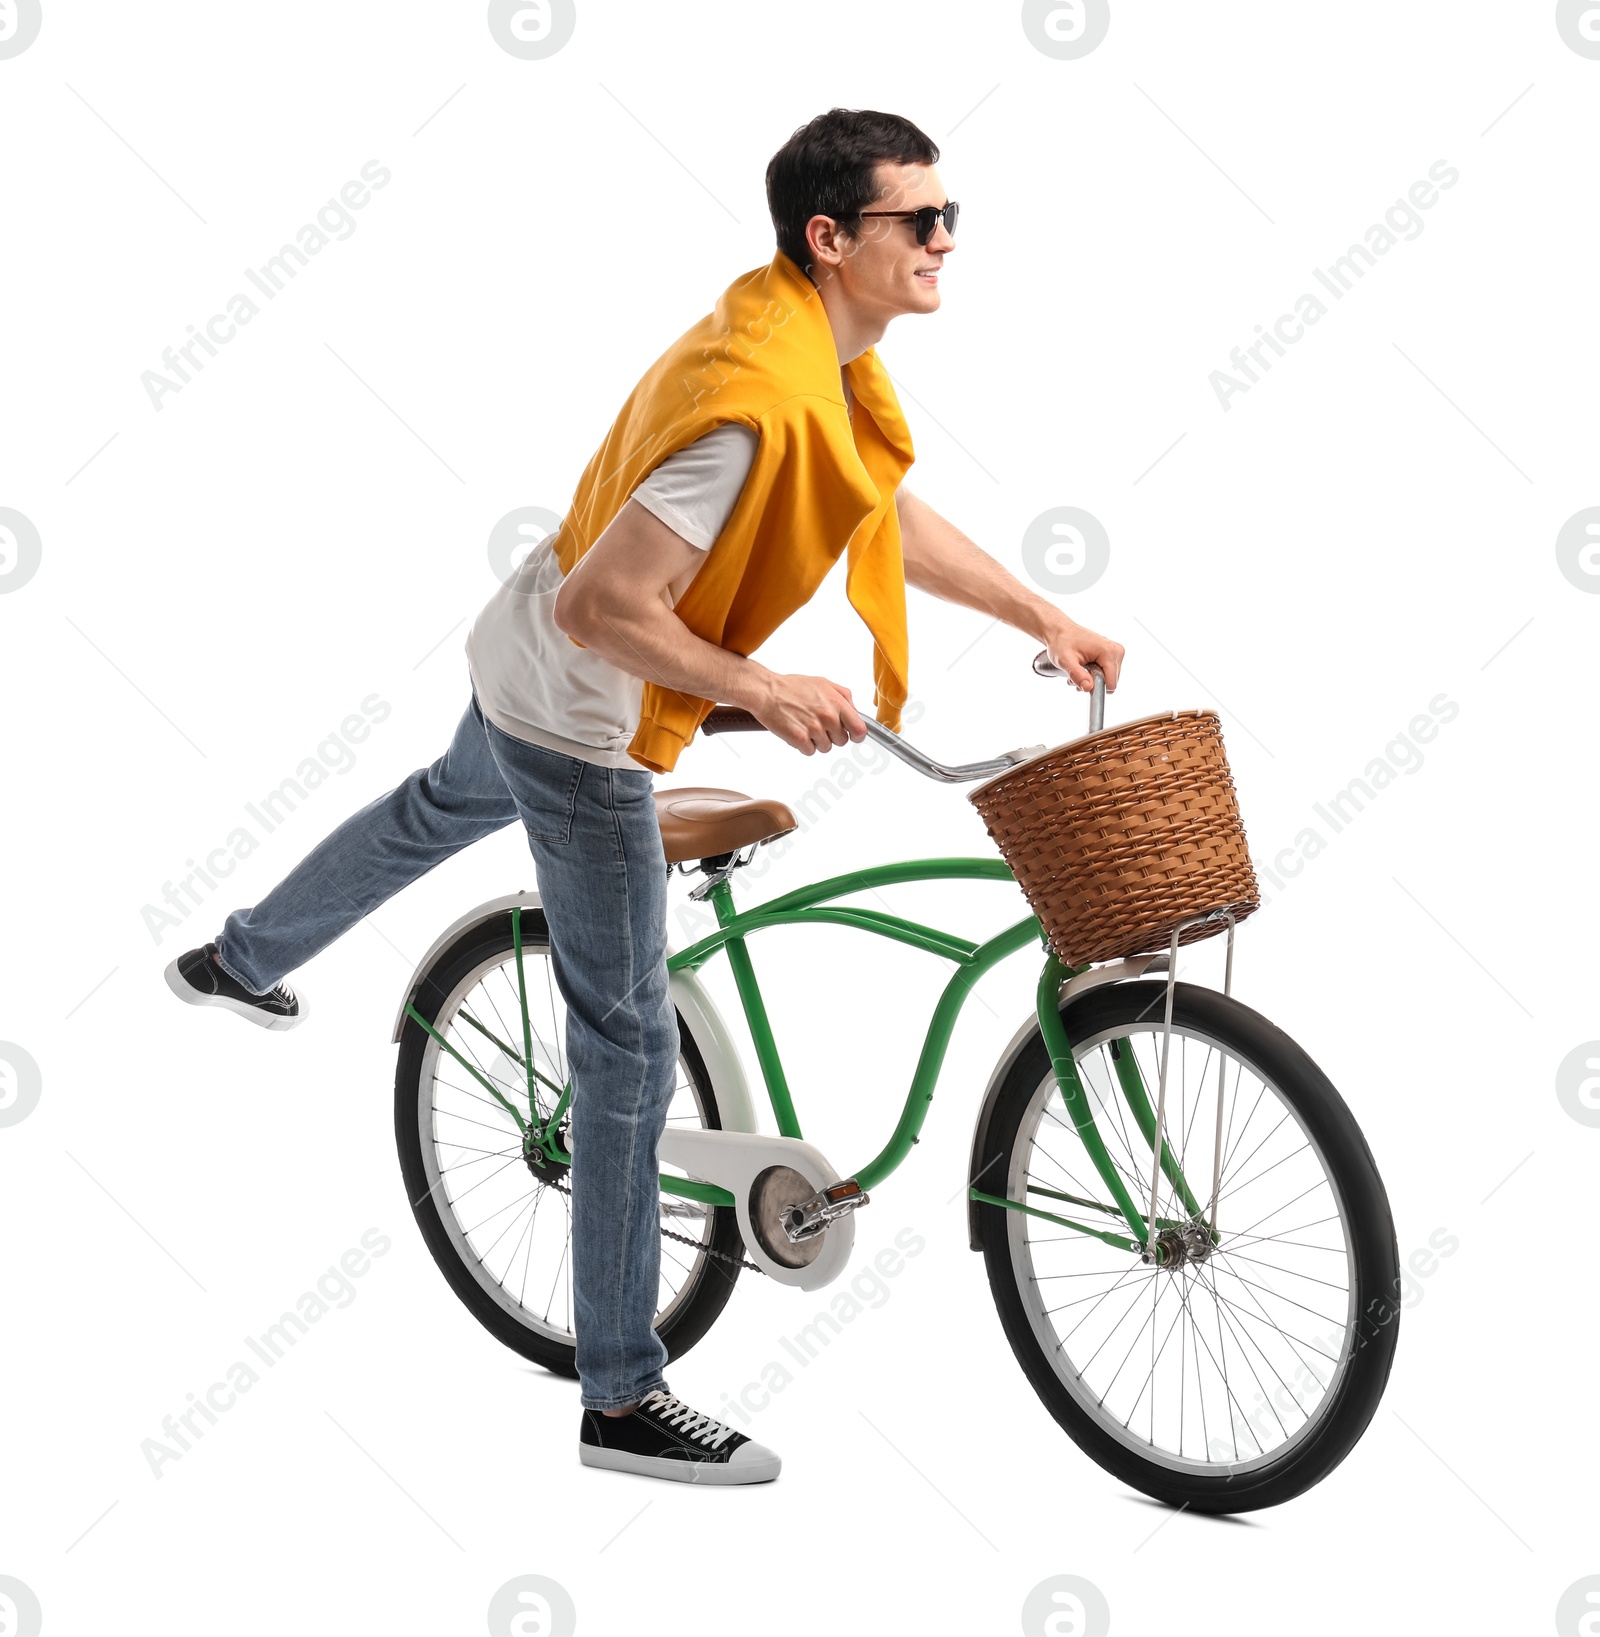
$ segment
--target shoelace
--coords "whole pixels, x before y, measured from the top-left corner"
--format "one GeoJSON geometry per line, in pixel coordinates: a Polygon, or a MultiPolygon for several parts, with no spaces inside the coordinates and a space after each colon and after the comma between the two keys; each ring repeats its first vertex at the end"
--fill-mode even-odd
{"type": "Polygon", "coordinates": [[[701,1412],[697,1412],[674,1396],[653,1389],[643,1401],[643,1406],[696,1440],[705,1443],[709,1448],[718,1449],[736,1430],[701,1412]]]}
{"type": "MultiPolygon", "coordinates": [[[[293,1009],[297,1004],[293,989],[285,982],[281,982],[258,999],[275,1001],[286,1008],[293,1009]]],[[[212,980],[214,993],[218,969],[213,961],[208,946],[200,964],[212,980]]]]}

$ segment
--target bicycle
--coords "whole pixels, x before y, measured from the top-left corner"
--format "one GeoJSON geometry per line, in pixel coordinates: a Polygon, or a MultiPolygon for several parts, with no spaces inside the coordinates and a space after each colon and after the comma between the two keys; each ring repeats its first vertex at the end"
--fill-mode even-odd
{"type": "MultiPolygon", "coordinates": [[[[735,908],[730,878],[764,844],[798,827],[783,804],[694,787],[656,792],[668,868],[705,877],[689,895],[712,906],[718,929],[667,957],[681,1040],[678,1081],[660,1146],[662,1269],[656,1328],[672,1359],[706,1335],[745,1269],[807,1291],[829,1283],[849,1263],[855,1214],[913,1150],[965,995],[991,966],[1037,941],[1046,949],[1033,1009],[999,1057],[977,1114],[968,1173],[968,1245],[982,1254],[1002,1329],[1027,1379],[1058,1424],[1097,1463],[1142,1493],[1202,1512],[1237,1512],[1283,1503],[1320,1481],[1351,1451],[1377,1409],[1398,1341],[1399,1262],[1389,1203],[1366,1141],[1335,1087],[1288,1035],[1231,996],[1234,917],[1228,914],[1225,991],[1177,981],[1178,932],[1168,952],[1069,968],[1057,958],[1032,914],[982,943],[838,899],[902,882],[969,879],[1016,883],[1002,858],[932,858],[876,865],[795,889],[747,911],[735,908]],[[897,1125],[879,1153],[842,1177],[803,1135],[747,945],[756,931],[821,922],[853,927],[950,959],[955,969],[935,1006],[897,1125]],[[778,1135],[761,1134],[736,1045],[697,972],[719,952],[727,956],[778,1135]]],[[[396,1133],[408,1196],[425,1241],[453,1291],[498,1340],[556,1373],[573,1377],[567,1076],[547,925],[536,892],[517,892],[478,906],[445,931],[420,962],[397,1013],[396,1133]]],[[[869,719],[868,735],[920,774],[949,785],[988,778],[1045,749],[1040,745],[949,768],[869,719]]],[[[707,733],[761,729],[749,713],[719,705],[703,725],[707,733]]],[[[1104,679],[1095,673],[1089,731],[1103,726],[1104,679]]],[[[1034,669],[1061,675],[1042,653],[1034,669]]]]}

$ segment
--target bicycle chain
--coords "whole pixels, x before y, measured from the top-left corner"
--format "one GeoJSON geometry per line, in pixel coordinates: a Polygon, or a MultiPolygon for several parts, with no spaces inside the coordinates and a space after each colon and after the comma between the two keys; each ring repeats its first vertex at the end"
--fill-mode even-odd
{"type": "Polygon", "coordinates": [[[664,1237],[671,1238],[725,1261],[729,1261],[752,1271],[764,1274],[765,1270],[747,1259],[730,1253],[721,1252],[702,1242],[664,1228],[660,1230],[664,1237]]]}
{"type": "MultiPolygon", "coordinates": [[[[765,1270],[746,1258],[730,1253],[722,1252],[703,1242],[662,1227],[660,1231],[664,1237],[673,1239],[708,1255],[764,1275],[765,1270]]],[[[571,1189],[558,1182],[550,1181],[543,1184],[556,1189],[571,1198],[571,1189]]]]}

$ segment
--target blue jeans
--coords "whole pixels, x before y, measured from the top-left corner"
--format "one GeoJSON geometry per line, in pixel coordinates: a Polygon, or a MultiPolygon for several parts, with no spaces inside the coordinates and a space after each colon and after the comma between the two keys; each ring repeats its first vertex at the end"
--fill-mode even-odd
{"type": "Polygon", "coordinates": [[[654,1330],[660,1259],[657,1147],[676,1080],[679,1037],[666,966],[667,869],[648,770],[601,767],[510,737],[485,720],[474,694],[444,756],[344,821],[255,907],[231,913],[217,942],[221,966],[250,991],[262,994],[403,888],[469,844],[520,819],[527,833],[550,935],[553,974],[567,1009],[566,1048],[572,1079],[572,1258],[576,1362],[584,1408],[619,1408],[664,1385],[665,1349],[654,1330]]]}

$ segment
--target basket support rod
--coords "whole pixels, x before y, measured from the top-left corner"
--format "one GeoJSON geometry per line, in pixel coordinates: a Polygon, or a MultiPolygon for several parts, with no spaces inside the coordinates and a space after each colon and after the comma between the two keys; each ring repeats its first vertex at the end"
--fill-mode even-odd
{"type": "Polygon", "coordinates": [[[1164,1115],[1168,1075],[1171,1028],[1180,934],[1187,922],[1174,926],[1171,938],[1165,996],[1163,1035],[1159,1064],[1158,1087],[1149,1210],[1147,1214],[1147,1253],[1152,1260],[1156,1253],[1156,1207],[1165,1135],[1164,1115]]]}
{"type": "MultiPolygon", "coordinates": [[[[1223,1108],[1227,1059],[1226,1052],[1219,1052],[1219,1068],[1216,1122],[1214,1144],[1213,1187],[1208,1215],[1210,1238],[1214,1244],[1217,1239],[1218,1206],[1222,1166],[1223,1124],[1223,1108]]],[[[1225,912],[1228,925],[1224,985],[1224,996],[1231,996],[1236,918],[1231,909],[1225,912]]]]}
{"type": "MultiPolygon", "coordinates": [[[[1161,1157],[1165,1148],[1165,1107],[1175,986],[1177,979],[1179,941],[1181,933],[1190,927],[1212,919],[1226,919],[1228,934],[1224,993],[1231,994],[1235,916],[1232,908],[1209,911],[1180,922],[1173,928],[1169,949],[1159,1072],[1146,1248],[1147,1256],[1153,1260],[1155,1253],[1157,1199],[1161,1169],[1161,1157]]],[[[1213,1240],[1220,1187],[1222,1082],[1219,1078],[1217,1133],[1215,1139],[1213,1187],[1209,1213],[1213,1240]]],[[[1225,1073],[1225,1058],[1220,1072],[1225,1073]]]]}

